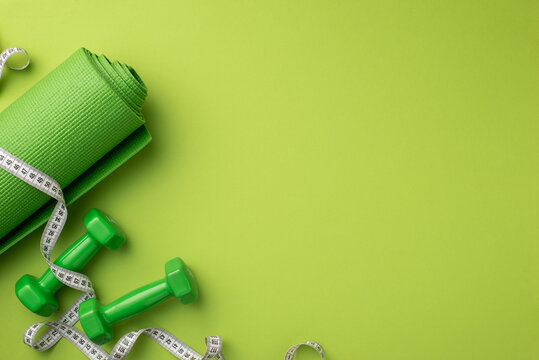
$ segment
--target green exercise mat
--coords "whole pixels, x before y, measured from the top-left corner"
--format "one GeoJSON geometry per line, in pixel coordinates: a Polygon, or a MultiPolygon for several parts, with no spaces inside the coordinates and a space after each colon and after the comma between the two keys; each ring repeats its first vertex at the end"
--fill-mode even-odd
{"type": "MultiPolygon", "coordinates": [[[[144,124],[141,108],[146,96],[146,86],[132,68],[116,61],[111,63],[104,55],[97,56],[85,49],[81,48],[0,113],[0,146],[26,162],[57,180],[64,190],[64,196],[68,204],[75,200],[137,152],[150,141],[151,137],[144,124]]],[[[47,220],[54,204],[48,196],[4,171],[0,171],[0,254],[8,248],[47,220]]]]}

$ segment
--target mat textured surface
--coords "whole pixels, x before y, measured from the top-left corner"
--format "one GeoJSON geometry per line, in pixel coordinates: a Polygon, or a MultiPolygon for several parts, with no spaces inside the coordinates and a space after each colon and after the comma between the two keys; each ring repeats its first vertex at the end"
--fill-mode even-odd
{"type": "MultiPolygon", "coordinates": [[[[81,47],[71,56],[0,113],[0,144],[6,150],[52,177],[61,184],[67,202],[71,203],[145,145],[150,139],[149,134],[143,126],[144,121],[140,110],[146,96],[146,86],[132,68],[117,61],[111,63],[104,55],[98,56],[81,47]]],[[[49,197],[2,170],[0,177],[0,253],[45,221],[49,216],[52,203],[47,204],[49,197]]]]}

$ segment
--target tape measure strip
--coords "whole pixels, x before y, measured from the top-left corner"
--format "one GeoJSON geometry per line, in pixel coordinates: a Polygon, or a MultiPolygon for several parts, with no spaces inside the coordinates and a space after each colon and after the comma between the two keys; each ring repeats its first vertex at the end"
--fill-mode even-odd
{"type": "Polygon", "coordinates": [[[5,65],[6,66],[13,70],[22,70],[29,66],[30,60],[28,53],[23,48],[17,47],[10,47],[0,53],[0,79],[5,65]],[[27,59],[26,64],[20,67],[13,67],[6,64],[7,60],[13,55],[19,53],[21,53],[25,55],[27,59]]]}
{"type": "Polygon", "coordinates": [[[205,360],[211,358],[226,360],[221,353],[222,343],[221,337],[215,336],[206,337],[206,344],[207,348],[205,354],[201,355],[171,334],[161,328],[147,328],[131,332],[123,336],[117,343],[110,354],[99,346],[90,341],[87,336],[72,326],[78,321],[78,311],[80,303],[95,296],[91,281],[86,275],[63,268],[54,264],[50,259],[54,247],[67,220],[67,210],[60,185],[52,178],[13,155],[4,149],[0,147],[0,167],[37,189],[47,194],[58,201],[46,225],[40,241],[42,254],[55,277],[64,284],[84,293],[55,321],[43,322],[30,325],[23,334],[23,342],[29,346],[39,351],[44,351],[52,347],[63,337],[67,339],[89,358],[93,360],[120,360],[126,357],[141,334],[147,335],[177,358],[184,360],[205,360]],[[45,326],[50,327],[39,339],[35,339],[39,330],[45,326]]]}
{"type": "Polygon", "coordinates": [[[300,343],[293,346],[288,349],[285,355],[284,359],[287,360],[292,360],[294,357],[298,349],[303,346],[308,346],[316,350],[320,356],[321,359],[324,360],[325,358],[325,353],[321,345],[318,343],[314,341],[305,341],[307,342],[300,343]]]}

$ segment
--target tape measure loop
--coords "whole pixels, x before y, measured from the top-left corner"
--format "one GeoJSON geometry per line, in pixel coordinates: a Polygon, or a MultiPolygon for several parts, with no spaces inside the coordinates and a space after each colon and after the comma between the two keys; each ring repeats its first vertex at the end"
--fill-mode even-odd
{"type": "Polygon", "coordinates": [[[9,68],[13,70],[23,70],[27,68],[29,66],[30,62],[30,58],[28,54],[25,49],[18,47],[11,47],[7,49],[6,49],[0,53],[0,79],[4,68],[4,66],[9,68]],[[26,62],[23,66],[17,67],[11,66],[7,64],[8,59],[12,56],[19,53],[25,55],[26,57],[26,62]]]}
{"type": "Polygon", "coordinates": [[[321,359],[322,360],[326,359],[325,358],[325,354],[324,350],[320,344],[315,341],[310,340],[305,342],[294,345],[288,349],[285,355],[284,359],[286,360],[290,360],[294,359],[296,353],[299,348],[303,346],[307,346],[312,348],[317,351],[321,359]]]}

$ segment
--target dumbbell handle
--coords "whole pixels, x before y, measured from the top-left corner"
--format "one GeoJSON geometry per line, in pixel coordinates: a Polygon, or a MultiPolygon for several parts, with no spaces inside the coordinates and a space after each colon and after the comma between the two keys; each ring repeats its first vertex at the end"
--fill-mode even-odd
{"type": "MultiPolygon", "coordinates": [[[[97,241],[91,238],[91,236],[85,233],[74,243],[57,258],[53,263],[65,269],[76,271],[80,271],[92,258],[101,247],[102,245],[97,241]]],[[[60,289],[64,285],[54,275],[50,269],[47,269],[39,279],[38,284],[49,291],[53,294],[60,289]]]]}
{"type": "Polygon", "coordinates": [[[119,298],[108,305],[102,306],[101,310],[104,318],[109,324],[113,324],[141,313],[160,303],[173,295],[167,283],[166,278],[163,278],[134,290],[127,294],[119,298]]]}

